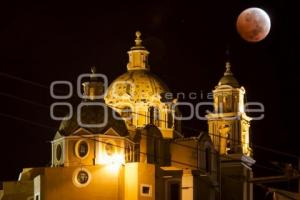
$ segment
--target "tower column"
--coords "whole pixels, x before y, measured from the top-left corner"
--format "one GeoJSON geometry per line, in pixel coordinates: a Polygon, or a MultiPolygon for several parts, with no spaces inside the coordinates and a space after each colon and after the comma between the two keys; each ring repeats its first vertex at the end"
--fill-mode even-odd
{"type": "Polygon", "coordinates": [[[192,170],[188,169],[190,170],[185,170],[183,171],[182,180],[182,200],[193,200],[194,186],[194,178],[192,172],[192,170]]]}

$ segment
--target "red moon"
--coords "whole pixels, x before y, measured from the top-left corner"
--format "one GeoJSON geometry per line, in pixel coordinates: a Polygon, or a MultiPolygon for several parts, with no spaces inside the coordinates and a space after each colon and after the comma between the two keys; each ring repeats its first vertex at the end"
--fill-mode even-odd
{"type": "Polygon", "coordinates": [[[270,19],[267,13],[263,10],[259,8],[249,8],[241,12],[241,13],[238,17],[236,25],[237,30],[241,37],[245,40],[249,42],[258,42],[264,39],[268,34],[270,30],[271,24],[270,19]]]}

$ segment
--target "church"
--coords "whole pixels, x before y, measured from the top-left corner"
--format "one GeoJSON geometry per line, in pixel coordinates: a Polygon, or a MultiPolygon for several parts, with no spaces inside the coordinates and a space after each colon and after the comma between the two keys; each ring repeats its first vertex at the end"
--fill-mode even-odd
{"type": "Polygon", "coordinates": [[[232,74],[230,63],[226,62],[225,72],[213,90],[213,97],[214,111],[206,115],[208,126],[208,131],[199,131],[199,135],[192,137],[184,137],[181,127],[181,111],[176,107],[177,99],[167,98],[166,94],[171,92],[167,85],[158,77],[151,72],[148,62],[149,51],[143,46],[140,32],[136,32],[135,44],[128,52],[129,57],[126,72],[114,80],[106,89],[93,68],[88,81],[82,83],[83,98],[76,112],[69,118],[62,121],[51,143],[52,154],[51,167],[26,168],[21,172],[17,181],[4,182],[3,189],[0,193],[0,200],[151,200],[253,200],[253,184],[249,181],[253,176],[251,167],[255,162],[252,157],[252,152],[249,131],[251,118],[245,113],[244,102],[246,91],[232,74]]]}

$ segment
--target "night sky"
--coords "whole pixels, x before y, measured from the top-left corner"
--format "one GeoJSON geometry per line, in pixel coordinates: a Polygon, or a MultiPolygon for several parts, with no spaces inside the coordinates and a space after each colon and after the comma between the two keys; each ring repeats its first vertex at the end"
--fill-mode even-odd
{"type": "MultiPolygon", "coordinates": [[[[239,0],[234,1],[196,1],[192,3],[187,1],[149,2],[144,1],[120,3],[112,1],[99,1],[98,4],[77,3],[67,4],[22,4],[0,5],[0,120],[1,130],[0,149],[1,163],[0,180],[15,180],[21,169],[27,167],[47,166],[50,162],[50,143],[60,123],[50,119],[49,107],[55,100],[50,97],[49,85],[53,80],[66,80],[75,83],[78,75],[89,72],[89,68],[95,64],[99,73],[107,74],[110,82],[126,71],[127,52],[134,43],[136,29],[141,31],[144,44],[150,52],[151,71],[159,76],[170,88],[173,92],[197,92],[199,97],[194,103],[201,101],[200,94],[211,91],[223,74],[226,58],[225,51],[229,48],[231,65],[235,76],[246,89],[248,101],[257,101],[265,104],[265,119],[258,121],[253,121],[251,130],[253,143],[259,145],[298,155],[300,154],[297,124],[298,120],[294,115],[299,113],[299,101],[296,95],[298,91],[299,80],[297,71],[299,56],[296,52],[299,48],[298,33],[299,16],[293,10],[295,6],[286,1],[276,2],[272,0],[254,1],[239,0]],[[264,9],[270,16],[272,25],[270,33],[266,39],[258,43],[249,43],[242,40],[236,31],[235,24],[237,17],[242,10],[255,6],[264,9]]],[[[274,160],[285,160],[289,161],[289,157],[284,157],[253,148],[257,162],[265,163],[274,160]]],[[[183,125],[205,131],[206,121],[193,120],[183,125]]],[[[184,129],[184,135],[194,135],[189,131],[184,129]]],[[[68,101],[74,102],[79,100],[74,97],[68,101]]]]}

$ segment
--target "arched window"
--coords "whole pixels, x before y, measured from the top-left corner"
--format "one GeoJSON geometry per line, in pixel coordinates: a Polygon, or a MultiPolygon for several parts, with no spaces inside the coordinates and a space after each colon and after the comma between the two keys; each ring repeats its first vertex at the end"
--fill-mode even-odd
{"type": "Polygon", "coordinates": [[[116,153],[116,149],[114,145],[108,142],[105,144],[105,152],[108,156],[112,156],[116,153]]]}
{"type": "Polygon", "coordinates": [[[126,84],[126,92],[127,94],[131,94],[131,84],[126,84]]]}
{"type": "Polygon", "coordinates": [[[86,158],[88,155],[89,151],[89,147],[88,143],[84,140],[81,140],[77,142],[75,146],[75,150],[76,156],[82,159],[86,158]]]}
{"type": "Polygon", "coordinates": [[[223,99],[222,95],[219,95],[218,98],[218,110],[217,108],[218,112],[219,113],[223,113],[223,107],[224,107],[223,103],[223,99]]]}
{"type": "Polygon", "coordinates": [[[212,157],[211,150],[210,148],[206,148],[205,151],[205,169],[207,173],[210,173],[211,171],[211,159],[212,157]]]}
{"type": "Polygon", "coordinates": [[[158,127],[159,127],[159,120],[160,122],[159,116],[159,112],[158,108],[152,107],[151,108],[150,106],[149,111],[150,124],[154,125],[158,127]]]}
{"type": "Polygon", "coordinates": [[[167,128],[173,128],[173,115],[171,111],[168,111],[167,118],[167,128]]]}
{"type": "Polygon", "coordinates": [[[236,95],[235,94],[232,101],[233,103],[233,110],[234,112],[238,112],[238,96],[236,95]]]}
{"type": "Polygon", "coordinates": [[[56,148],[56,157],[57,161],[60,161],[62,157],[62,148],[61,144],[58,144],[56,148]]]}
{"type": "Polygon", "coordinates": [[[134,162],[134,154],[133,149],[131,145],[127,144],[125,150],[125,154],[126,162],[134,162]]]}

